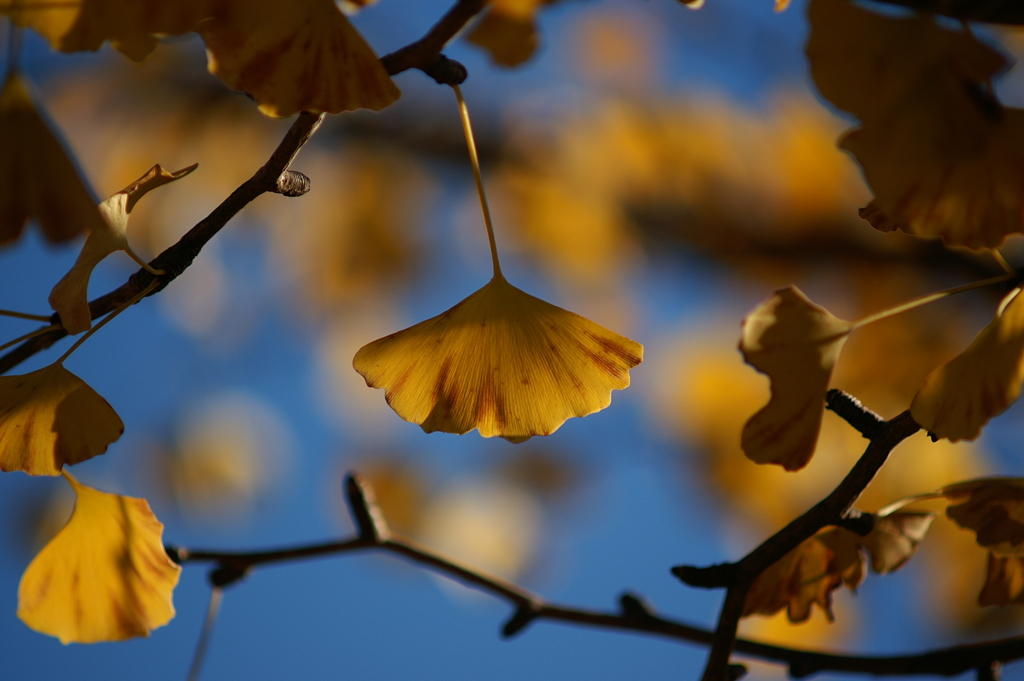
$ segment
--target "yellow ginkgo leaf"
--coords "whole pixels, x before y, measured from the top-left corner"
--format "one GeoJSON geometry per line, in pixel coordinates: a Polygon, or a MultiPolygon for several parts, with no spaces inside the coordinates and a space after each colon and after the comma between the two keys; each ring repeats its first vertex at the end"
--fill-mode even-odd
{"type": "Polygon", "coordinates": [[[514,67],[528,60],[534,53],[538,44],[537,30],[535,16],[538,10],[548,0],[492,0],[490,8],[467,38],[471,42],[485,49],[495,64],[507,67],[514,67]]]}
{"type": "Polygon", "coordinates": [[[231,88],[245,92],[255,100],[265,115],[284,118],[299,111],[338,113],[363,108],[380,111],[401,95],[373,51],[332,0],[298,0],[286,3],[275,0],[229,0],[219,5],[213,17],[200,23],[198,30],[207,47],[209,70],[231,88]]]}
{"type": "Polygon", "coordinates": [[[198,165],[193,165],[174,172],[166,172],[158,163],[144,175],[127,187],[111,196],[99,205],[99,212],[103,219],[97,227],[90,231],[75,263],[65,276],[53,287],[48,299],[51,309],[57,312],[65,329],[72,335],[88,330],[91,326],[91,314],[88,304],[88,286],[91,274],[96,265],[113,252],[123,250],[145,268],[151,269],[131,248],[127,240],[127,230],[128,216],[137,201],[150,190],[178,179],[192,172],[198,165]]]}
{"type": "Polygon", "coordinates": [[[930,527],[935,517],[935,513],[898,511],[889,515],[876,516],[874,526],[871,532],[861,540],[863,547],[870,553],[872,570],[879,574],[885,574],[897,570],[911,558],[930,527]]]}
{"type": "Polygon", "coordinates": [[[29,218],[36,220],[48,241],[55,243],[67,241],[102,224],[90,191],[86,188],[71,158],[38,109],[26,83],[18,73],[12,71],[5,80],[0,96],[0,185],[4,188],[0,195],[0,246],[18,240],[29,218]]]}
{"type": "Polygon", "coordinates": [[[980,606],[1004,606],[1012,604],[1024,604],[1024,556],[998,556],[990,552],[988,557],[986,581],[979,595],[978,602],[980,606]]]}
{"type": "Polygon", "coordinates": [[[930,432],[953,441],[976,438],[987,421],[1005,410],[1019,397],[1024,376],[1024,296],[1018,295],[1020,289],[1016,289],[1005,298],[996,317],[975,339],[963,353],[930,373],[913,399],[911,412],[914,419],[930,432]]]}
{"type": "Polygon", "coordinates": [[[797,470],[805,466],[814,452],[823,413],[825,392],[833,369],[852,324],[836,317],[810,301],[798,288],[791,286],[776,292],[774,296],[754,309],[744,320],[739,347],[746,361],[771,379],[771,398],[768,404],[751,417],[743,428],[741,445],[746,456],[757,463],[773,463],[781,465],[787,470],[797,470]]]}
{"type": "Polygon", "coordinates": [[[950,504],[946,510],[946,515],[958,525],[975,533],[978,544],[999,556],[1024,555],[1024,478],[988,478],[959,483],[942,488],[938,493],[946,497],[950,504]]]}
{"type": "Polygon", "coordinates": [[[421,425],[425,432],[438,431],[461,434],[476,428],[484,437],[500,436],[514,443],[554,432],[568,418],[585,416],[610,405],[611,391],[629,386],[628,370],[642,362],[643,346],[575,314],[524,293],[497,275],[490,283],[442,314],[362,347],[352,363],[370,387],[384,388],[387,403],[404,419],[421,425]]]}
{"type": "Polygon", "coordinates": [[[64,465],[72,465],[104,453],[109,445],[120,437],[124,429],[123,423],[108,403],[82,380],[67,370],[59,362],[21,376],[0,376],[0,470],[7,471],[21,470],[31,475],[59,475],[64,465]]]}
{"type": "Polygon", "coordinates": [[[55,2],[32,0],[0,0],[0,14],[6,14],[16,25],[30,27],[47,39],[53,49],[65,52],[88,50],[95,51],[109,40],[115,48],[136,61],[141,61],[156,47],[158,35],[178,35],[191,31],[199,20],[207,16],[214,5],[213,0],[149,0],[142,2],[135,0],[62,0],[55,2]]]}
{"type": "Polygon", "coordinates": [[[60,639],[62,643],[113,641],[148,635],[150,631],[173,619],[172,593],[178,581],[181,568],[169,559],[162,544],[163,526],[153,514],[146,500],[102,492],[80,483],[65,473],[77,496],[74,510],[67,524],[43,549],[28,566],[20,582],[18,615],[30,628],[60,639]]]}
{"type": "Polygon", "coordinates": [[[813,604],[818,604],[829,620],[834,620],[831,592],[845,584],[853,590],[859,585],[864,576],[864,558],[859,550],[858,537],[847,530],[832,528],[804,541],[757,577],[748,592],[742,616],[746,617],[755,614],[770,616],[785,608],[790,621],[794,623],[804,622],[810,617],[813,604]]]}

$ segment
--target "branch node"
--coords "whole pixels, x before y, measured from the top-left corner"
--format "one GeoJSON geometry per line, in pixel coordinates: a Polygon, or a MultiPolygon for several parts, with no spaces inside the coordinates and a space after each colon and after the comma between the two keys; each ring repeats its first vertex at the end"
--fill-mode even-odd
{"type": "Polygon", "coordinates": [[[879,435],[887,422],[881,417],[863,405],[858,399],[839,389],[831,389],[826,394],[826,407],[841,417],[868,439],[873,439],[879,435]]]}
{"type": "Polygon", "coordinates": [[[999,681],[1002,677],[1002,663],[999,661],[993,661],[986,665],[982,665],[977,668],[977,681],[999,681]]]}
{"type": "Polygon", "coordinates": [[[790,662],[789,667],[789,676],[794,679],[806,678],[819,672],[821,668],[810,660],[804,657],[797,657],[790,662]]]}
{"type": "Polygon", "coordinates": [[[304,174],[298,171],[286,170],[277,178],[276,185],[272,192],[289,197],[296,197],[301,196],[310,191],[311,185],[310,178],[304,174]]]}
{"type": "Polygon", "coordinates": [[[420,68],[423,72],[435,80],[438,84],[445,85],[461,85],[468,77],[468,72],[465,66],[459,62],[451,59],[440,53],[431,63],[420,68]]]}
{"type": "Polygon", "coordinates": [[[527,605],[521,605],[515,612],[506,623],[502,626],[502,637],[509,638],[517,634],[527,627],[539,614],[533,606],[527,605]]]}
{"type": "Polygon", "coordinates": [[[644,599],[638,595],[627,592],[621,595],[619,601],[620,603],[621,615],[625,618],[633,622],[639,622],[655,618],[654,611],[644,599]]]}
{"type": "Polygon", "coordinates": [[[225,564],[222,564],[209,572],[208,579],[212,587],[226,587],[246,577],[250,571],[251,565],[242,566],[225,564]]]}
{"type": "Polygon", "coordinates": [[[729,587],[737,583],[737,565],[733,563],[726,563],[705,567],[700,567],[685,565],[675,567],[670,571],[684,583],[690,586],[709,589],[729,587]]]}
{"type": "Polygon", "coordinates": [[[346,499],[360,538],[378,545],[390,537],[390,531],[376,502],[372,487],[353,472],[349,472],[344,478],[344,488],[346,499]]]}
{"type": "Polygon", "coordinates": [[[737,663],[728,665],[728,681],[737,681],[748,673],[748,669],[745,665],[737,663]]]}
{"type": "Polygon", "coordinates": [[[874,528],[875,522],[875,514],[863,512],[855,508],[850,508],[844,515],[837,524],[837,526],[850,531],[862,537],[868,536],[874,528]]]}
{"type": "Polygon", "coordinates": [[[165,545],[165,551],[170,560],[179,565],[183,564],[188,558],[188,549],[174,545],[165,545]]]}

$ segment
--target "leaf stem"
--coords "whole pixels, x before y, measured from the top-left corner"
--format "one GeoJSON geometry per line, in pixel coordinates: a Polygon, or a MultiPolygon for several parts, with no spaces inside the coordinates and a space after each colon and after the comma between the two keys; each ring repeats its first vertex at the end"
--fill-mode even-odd
{"type": "Polygon", "coordinates": [[[945,496],[938,492],[927,492],[903,497],[894,501],[875,512],[875,516],[882,517],[887,516],[894,512],[917,502],[942,498],[945,496]]]}
{"type": "Polygon", "coordinates": [[[994,258],[1001,267],[1008,273],[1015,271],[998,249],[992,248],[991,252],[994,258]]]}
{"type": "Polygon", "coordinates": [[[125,252],[137,263],[150,273],[157,276],[165,274],[165,270],[154,269],[137,254],[134,251],[131,247],[126,244],[125,252]]]}
{"type": "Polygon", "coordinates": [[[148,286],[109,314],[94,326],[80,338],[57,360],[56,364],[61,364],[80,346],[97,331],[119,314],[129,307],[133,305],[151,292],[159,283],[159,279],[154,279],[148,286]]]}
{"type": "Polygon", "coordinates": [[[851,331],[877,321],[936,301],[952,295],[1011,280],[1019,276],[1016,271],[1010,271],[1005,274],[956,287],[911,300],[873,314],[856,321],[851,326],[851,331]]]}
{"type": "Polygon", "coordinates": [[[478,195],[481,205],[489,242],[495,278],[503,278],[500,266],[493,225],[482,181],[478,156],[467,107],[459,85],[450,85],[455,93],[459,108],[462,123],[475,180],[478,195]]]}
{"type": "Polygon", "coordinates": [[[50,325],[33,331],[0,345],[0,351],[34,337],[60,327],[54,323],[50,325]]]}
{"type": "Polygon", "coordinates": [[[218,616],[223,596],[223,588],[215,586],[212,590],[207,612],[190,668],[187,681],[198,681],[207,650],[212,636],[212,630],[218,616]]]}
{"type": "Polygon", "coordinates": [[[50,322],[51,318],[50,316],[37,315],[28,313],[22,313],[14,311],[0,309],[0,316],[3,316],[41,322],[50,322]]]}

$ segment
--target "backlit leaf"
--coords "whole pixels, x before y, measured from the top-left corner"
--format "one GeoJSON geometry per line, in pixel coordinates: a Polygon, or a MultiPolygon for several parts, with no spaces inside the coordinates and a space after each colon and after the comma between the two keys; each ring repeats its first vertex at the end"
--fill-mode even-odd
{"type": "Polygon", "coordinates": [[[871,566],[873,571],[879,574],[886,574],[898,569],[913,556],[918,544],[923,540],[935,517],[935,513],[899,511],[886,516],[876,516],[873,531],[861,539],[861,543],[871,556],[871,566]]]}
{"type": "Polygon", "coordinates": [[[581,417],[609,406],[612,391],[629,386],[628,370],[642,362],[642,346],[573,313],[529,295],[498,277],[443,314],[364,346],[356,355],[353,364],[370,387],[384,388],[387,402],[404,419],[419,424],[427,432],[465,433],[475,428],[485,437],[498,436],[519,443],[535,435],[549,435],[570,417],[581,417]]]}
{"type": "Polygon", "coordinates": [[[1005,298],[994,321],[984,328],[963,353],[931,373],[925,380],[912,402],[911,413],[915,420],[929,431],[954,442],[961,439],[973,440],[979,435],[982,427],[988,420],[1004,411],[1019,397],[1024,376],[1024,298],[1017,289],[1005,298]]]}
{"type": "Polygon", "coordinates": [[[21,470],[31,475],[59,475],[64,465],[72,465],[104,453],[109,445],[120,437],[124,429],[123,423],[107,402],[83,381],[58,363],[27,374],[18,376],[0,376],[0,470],[7,471],[21,470]]]}
{"type": "Polygon", "coordinates": [[[988,556],[986,581],[978,598],[979,605],[983,607],[992,605],[999,606],[1004,606],[1012,604],[1024,604],[1024,556],[998,556],[990,552],[988,556]]]}
{"type": "Polygon", "coordinates": [[[174,615],[172,595],[182,569],[168,558],[162,543],[163,526],[152,513],[146,500],[102,492],[80,483],[65,473],[78,498],[70,520],[28,566],[20,582],[18,616],[32,629],[57,637],[63,643],[113,641],[148,635],[150,631],[167,623],[174,615]]]}
{"type": "Polygon", "coordinates": [[[0,0],[0,14],[7,14],[16,25],[30,27],[47,39],[53,49],[65,52],[98,50],[108,39],[115,48],[136,61],[141,61],[157,46],[157,35],[178,35],[191,31],[199,20],[208,15],[214,4],[212,0],[75,0],[52,2],[34,0],[0,0]]]}
{"type": "Polygon", "coordinates": [[[797,470],[805,466],[814,452],[824,407],[824,397],[832,369],[852,325],[811,302],[798,288],[792,286],[776,292],[774,296],[754,309],[744,320],[739,347],[746,361],[771,379],[772,396],[769,403],[748,420],[743,429],[741,443],[745,456],[758,463],[776,463],[788,470],[797,470]]]}
{"type": "Polygon", "coordinates": [[[114,251],[124,250],[139,262],[143,262],[132,250],[127,240],[127,229],[128,215],[139,198],[154,188],[181,178],[194,171],[196,164],[174,172],[166,172],[158,163],[144,175],[124,189],[114,194],[99,205],[99,212],[103,219],[99,225],[89,233],[76,261],[70,270],[53,288],[48,299],[51,309],[57,312],[65,329],[72,335],[88,330],[91,326],[91,314],[88,304],[88,284],[95,266],[114,251]]]}
{"type": "Polygon", "coordinates": [[[278,2],[274,0],[232,0],[219,6],[214,16],[199,25],[198,30],[207,47],[209,70],[231,88],[245,92],[255,100],[265,115],[284,118],[299,111],[338,113],[362,108],[380,111],[401,95],[374,53],[332,0],[298,0],[294,2],[278,2]]]}
{"type": "Polygon", "coordinates": [[[946,510],[946,515],[958,525],[975,533],[978,544],[998,555],[1024,555],[1024,478],[987,478],[959,483],[942,488],[938,493],[946,497],[950,503],[946,510]]]}
{"type": "Polygon", "coordinates": [[[26,83],[18,73],[10,72],[0,92],[0,185],[4,188],[0,195],[0,246],[18,240],[30,218],[36,220],[47,240],[54,243],[67,241],[102,224],[93,199],[63,145],[38,109],[26,83]]]}

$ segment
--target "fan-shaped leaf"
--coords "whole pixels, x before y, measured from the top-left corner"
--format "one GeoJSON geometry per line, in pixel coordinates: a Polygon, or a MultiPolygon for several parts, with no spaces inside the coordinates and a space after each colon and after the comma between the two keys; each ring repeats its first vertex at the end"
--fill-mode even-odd
{"type": "Polygon", "coordinates": [[[947,516],[961,527],[975,532],[978,544],[998,555],[1024,555],[1024,478],[988,478],[959,483],[942,488],[938,493],[946,497],[950,503],[946,510],[947,516]]]}

